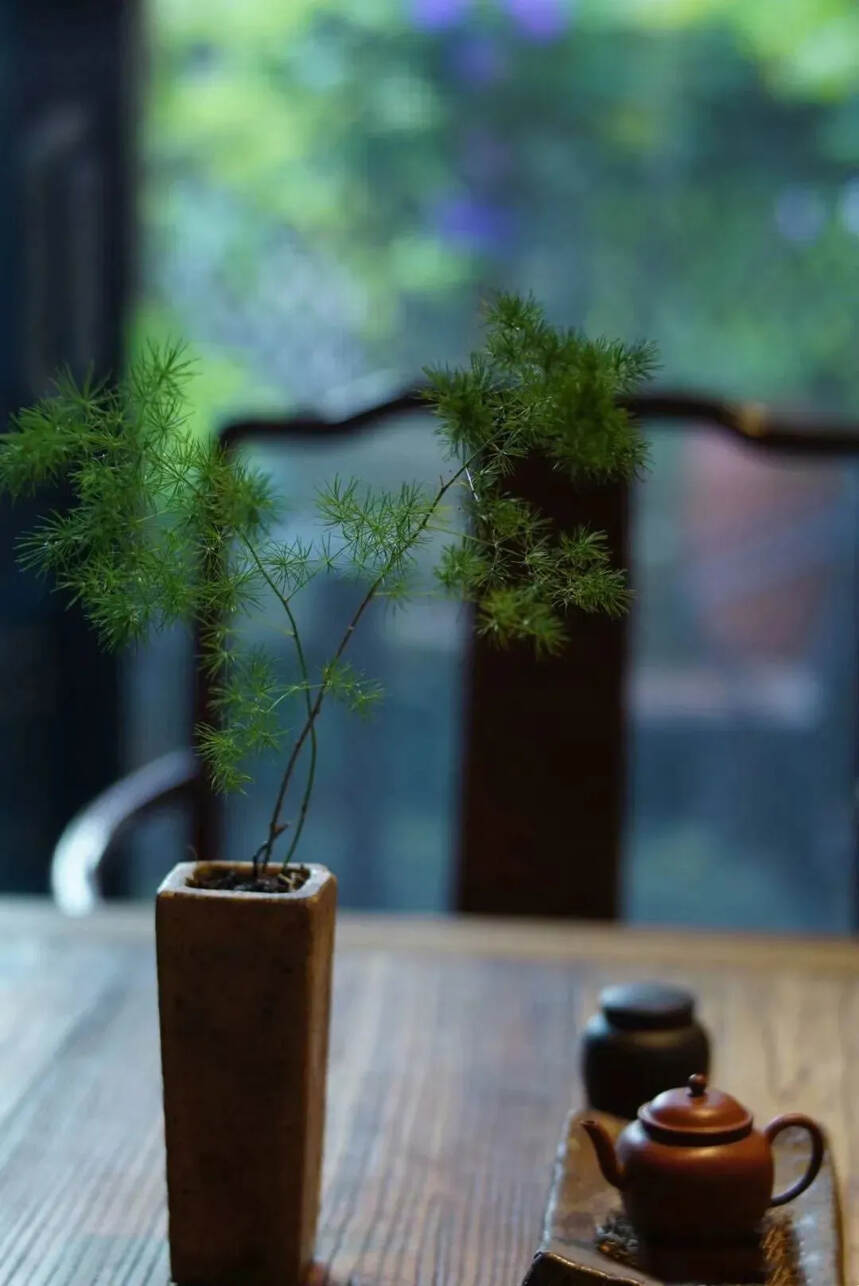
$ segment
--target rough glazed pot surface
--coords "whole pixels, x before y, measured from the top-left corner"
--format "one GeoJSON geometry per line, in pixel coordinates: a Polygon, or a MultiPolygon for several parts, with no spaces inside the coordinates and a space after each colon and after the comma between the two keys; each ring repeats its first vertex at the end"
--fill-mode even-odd
{"type": "MultiPolygon", "coordinates": [[[[197,863],[176,865],[159,890],[155,904],[172,1278],[181,1286],[298,1286],[311,1260],[319,1201],[336,891],[336,880],[324,866],[311,865],[303,887],[288,893],[263,893],[188,887],[197,863]]],[[[211,865],[250,871],[250,864],[220,863],[211,865]]]]}

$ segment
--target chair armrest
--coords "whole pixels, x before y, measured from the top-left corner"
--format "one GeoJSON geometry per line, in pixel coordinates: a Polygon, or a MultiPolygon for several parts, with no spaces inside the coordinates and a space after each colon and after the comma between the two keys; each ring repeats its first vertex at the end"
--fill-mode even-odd
{"type": "Polygon", "coordinates": [[[81,915],[92,911],[101,900],[98,876],[102,862],[119,835],[136,819],[150,810],[185,793],[198,778],[199,768],[195,755],[190,749],[170,752],[126,776],[108,788],[77,813],[64,829],[54,849],[51,866],[51,889],[56,904],[68,915],[81,915]]]}

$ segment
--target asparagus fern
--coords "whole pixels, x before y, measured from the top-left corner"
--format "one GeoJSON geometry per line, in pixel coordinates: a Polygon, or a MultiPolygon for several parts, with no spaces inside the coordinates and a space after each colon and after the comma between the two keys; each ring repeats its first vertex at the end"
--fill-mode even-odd
{"type": "Polygon", "coordinates": [[[284,769],[266,833],[253,857],[255,874],[266,870],[284,833],[284,867],[293,860],[307,815],[317,763],[317,723],[328,696],[363,714],[378,701],[380,688],[354,671],[344,656],[364,614],[382,598],[403,601],[416,591],[416,555],[435,532],[451,534],[435,573],[443,591],[474,604],[478,629],[502,645],[521,640],[550,655],[563,647],[572,609],[621,614],[630,604],[625,572],[613,566],[604,533],[583,528],[560,534],[538,509],[507,491],[517,461],[538,454],[573,481],[631,479],[645,465],[645,447],[621,400],[649,376],[654,360],[650,346],[590,340],[577,332],[552,328],[536,301],[502,294],[488,308],[485,348],[460,369],[427,368],[426,398],[436,417],[448,467],[433,491],[409,482],[390,492],[336,477],[315,497],[320,532],[315,540],[276,538],[282,503],[266,475],[187,428],[187,383],[193,371],[180,345],[147,349],[117,385],[78,383],[64,374],[50,396],[21,411],[0,441],[0,489],[16,497],[61,480],[72,497],[69,507],[47,515],[19,544],[21,565],[47,575],[82,608],[106,649],[119,649],[177,621],[201,624],[202,664],[212,681],[218,722],[196,728],[196,743],[216,789],[233,791],[249,780],[247,760],[258,752],[284,753],[284,769]],[[344,573],[357,583],[355,606],[317,672],[308,663],[300,629],[302,592],[316,577],[344,573]],[[237,625],[273,601],[282,617],[296,665],[289,683],[279,676],[274,649],[242,647],[237,625]],[[465,530],[451,526],[451,502],[466,510],[465,530]],[[291,743],[285,746],[283,708],[294,711],[291,743]],[[305,782],[294,804],[295,778],[301,765],[305,782]]]}

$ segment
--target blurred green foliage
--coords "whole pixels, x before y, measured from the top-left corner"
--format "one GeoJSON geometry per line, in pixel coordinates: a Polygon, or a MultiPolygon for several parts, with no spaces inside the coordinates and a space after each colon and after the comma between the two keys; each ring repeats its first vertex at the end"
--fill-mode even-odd
{"type": "Polygon", "coordinates": [[[574,319],[590,332],[654,338],[663,354],[666,379],[786,399],[859,406],[853,318],[859,283],[859,10],[844,0],[532,0],[550,26],[540,33],[517,0],[244,0],[153,0],[146,142],[147,309],[203,350],[212,385],[197,381],[207,416],[241,403],[307,401],[374,368],[408,379],[428,360],[456,360],[471,341],[476,299],[491,285],[536,291],[555,318],[574,319]]]}
{"type": "MultiPolygon", "coordinates": [[[[226,414],[316,402],[345,384],[338,405],[367,401],[413,378],[426,363],[458,363],[475,342],[476,302],[493,286],[537,294],[554,322],[659,345],[662,382],[859,412],[855,327],[859,281],[859,11],[854,0],[242,0],[150,0],[150,81],[145,113],[144,292],[135,335],[187,337],[202,359],[194,390],[196,426],[205,431],[226,414]]],[[[838,572],[801,659],[803,677],[820,687],[821,711],[795,737],[749,713],[725,730],[681,721],[667,730],[636,726],[629,906],[683,920],[832,928],[845,925],[854,837],[849,802],[853,779],[855,642],[852,501],[847,489],[776,528],[756,525],[740,558],[779,585],[803,566],[811,578],[838,572]]],[[[450,702],[460,638],[436,609],[409,643],[373,636],[360,663],[391,676],[386,732],[356,754],[354,729],[329,739],[344,758],[325,783],[312,844],[336,853],[345,902],[444,906],[451,809],[449,765],[459,736],[450,702]],[[377,779],[356,776],[356,762],[386,766],[377,779]]],[[[636,529],[637,587],[635,668],[710,664],[729,688],[734,670],[707,634],[689,587],[709,574],[691,558],[685,526],[689,437],[658,435],[636,529]]],[[[420,427],[403,425],[368,448],[360,466],[374,475],[403,461],[434,474],[420,427]]],[[[310,460],[293,451],[277,464],[290,496],[312,493],[310,460]]],[[[320,623],[342,606],[334,588],[317,609],[320,623]]],[[[251,802],[233,830],[242,838],[254,820],[251,802]]]]}

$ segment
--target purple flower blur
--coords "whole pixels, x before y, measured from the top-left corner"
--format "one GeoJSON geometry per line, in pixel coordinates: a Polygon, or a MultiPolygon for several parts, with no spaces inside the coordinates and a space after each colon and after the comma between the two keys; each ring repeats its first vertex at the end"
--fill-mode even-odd
{"type": "Polygon", "coordinates": [[[435,224],[442,237],[449,242],[467,249],[490,251],[500,249],[509,244],[514,234],[513,220],[509,211],[491,202],[467,195],[447,197],[437,205],[435,213],[435,224]]]}
{"type": "Polygon", "coordinates": [[[455,24],[463,18],[470,4],[470,0],[411,0],[412,19],[415,25],[425,30],[442,30],[455,24]]]}
{"type": "Polygon", "coordinates": [[[525,36],[535,40],[551,40],[561,35],[566,24],[565,16],[562,10],[563,0],[505,0],[507,10],[525,36]]]}
{"type": "Polygon", "coordinates": [[[505,76],[509,67],[503,52],[495,41],[486,36],[472,35],[458,38],[450,53],[450,62],[452,71],[460,81],[478,87],[494,83],[505,76]]]}
{"type": "Polygon", "coordinates": [[[464,133],[460,148],[460,153],[463,172],[467,179],[478,186],[494,182],[508,175],[513,162],[510,148],[503,138],[485,128],[473,127],[464,133]]]}

